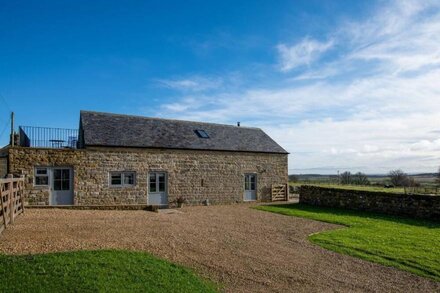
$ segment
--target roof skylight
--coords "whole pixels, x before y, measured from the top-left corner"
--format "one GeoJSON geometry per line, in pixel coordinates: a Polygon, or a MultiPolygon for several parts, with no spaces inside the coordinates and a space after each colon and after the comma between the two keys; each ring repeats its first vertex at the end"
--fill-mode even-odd
{"type": "Polygon", "coordinates": [[[195,134],[196,133],[198,137],[203,138],[210,138],[208,134],[207,134],[205,130],[200,129],[196,129],[198,130],[195,130],[195,134]]]}

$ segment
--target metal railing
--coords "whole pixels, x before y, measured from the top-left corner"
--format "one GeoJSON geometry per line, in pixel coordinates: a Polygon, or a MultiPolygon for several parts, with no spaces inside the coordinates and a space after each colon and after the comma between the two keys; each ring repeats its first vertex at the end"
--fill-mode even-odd
{"type": "Polygon", "coordinates": [[[57,148],[69,148],[73,149],[77,148],[78,140],[78,129],[46,128],[48,127],[19,126],[19,131],[20,141],[20,146],[25,147],[57,148]]]}

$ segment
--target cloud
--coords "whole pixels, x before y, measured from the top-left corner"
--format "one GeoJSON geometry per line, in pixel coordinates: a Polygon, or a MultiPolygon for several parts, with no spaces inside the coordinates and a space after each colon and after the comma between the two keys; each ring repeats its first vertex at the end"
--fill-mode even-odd
{"type": "Polygon", "coordinates": [[[286,72],[298,67],[305,65],[309,65],[320,57],[320,55],[330,49],[333,45],[333,41],[321,42],[311,39],[307,37],[302,40],[298,43],[290,47],[285,44],[278,44],[277,49],[279,54],[280,62],[280,70],[286,72]]]}
{"type": "Polygon", "coordinates": [[[420,151],[440,151],[440,139],[430,140],[424,139],[415,143],[411,146],[411,150],[420,151]]]}
{"type": "MultiPolygon", "coordinates": [[[[294,72],[280,81],[269,83],[256,83],[232,88],[218,87],[208,93],[192,91],[172,103],[162,105],[162,115],[177,118],[229,123],[240,121],[245,125],[261,127],[292,154],[289,158],[289,172],[302,172],[307,171],[335,173],[339,170],[361,171],[372,173],[385,173],[392,169],[400,168],[408,172],[420,172],[435,171],[440,163],[440,141],[438,125],[440,125],[440,88],[438,84],[440,77],[440,4],[435,1],[395,1],[378,7],[365,19],[342,23],[328,32],[327,41],[321,42],[308,37],[290,47],[282,43],[278,48],[281,60],[279,65],[281,70],[294,72]],[[323,59],[321,55],[331,49],[339,51],[323,59]]],[[[280,79],[280,73],[273,71],[273,80],[280,79]]]]}
{"type": "Polygon", "coordinates": [[[191,76],[191,77],[176,79],[158,79],[154,81],[159,85],[168,88],[181,91],[188,91],[199,92],[219,88],[223,84],[223,80],[220,78],[212,78],[197,76],[191,76]]]}
{"type": "Polygon", "coordinates": [[[354,24],[347,26],[346,36],[352,40],[351,45],[356,47],[350,54],[349,58],[367,61],[377,61],[382,63],[382,70],[386,66],[389,72],[400,73],[409,71],[424,70],[431,68],[440,64],[440,49],[438,45],[440,41],[440,17],[439,13],[434,11],[440,8],[440,2],[420,1],[401,1],[385,9],[367,22],[354,24]]]}
{"type": "Polygon", "coordinates": [[[324,119],[282,125],[281,127],[273,126],[264,127],[268,133],[290,151],[293,155],[290,161],[289,168],[295,170],[321,167],[330,164],[334,166],[333,172],[345,168],[351,171],[361,171],[371,173],[387,173],[390,169],[401,168],[410,172],[417,172],[434,171],[440,163],[439,140],[437,135],[429,133],[432,126],[429,121],[440,121],[440,114],[431,112],[427,114],[419,113],[410,114],[400,117],[384,117],[378,116],[374,119],[353,118],[340,120],[324,119]],[[362,165],[364,169],[355,169],[362,165]],[[301,153],[306,149],[308,153],[301,153]]]}

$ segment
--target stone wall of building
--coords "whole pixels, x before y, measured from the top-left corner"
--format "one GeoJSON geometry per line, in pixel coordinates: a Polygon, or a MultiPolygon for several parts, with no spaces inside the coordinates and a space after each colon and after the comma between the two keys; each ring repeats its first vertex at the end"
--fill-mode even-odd
{"type": "Polygon", "coordinates": [[[7,175],[8,171],[8,152],[9,148],[7,145],[6,147],[0,148],[0,178],[4,178],[7,175]]]}
{"type": "Polygon", "coordinates": [[[15,147],[10,149],[9,153],[11,173],[18,175],[26,175],[26,199],[29,204],[49,204],[49,189],[45,187],[35,187],[33,183],[35,167],[71,167],[74,171],[74,201],[76,205],[147,204],[148,173],[152,171],[162,171],[167,173],[168,183],[168,200],[172,203],[178,196],[183,196],[192,204],[200,204],[207,199],[213,204],[242,202],[244,191],[244,173],[257,173],[257,199],[263,201],[270,200],[271,184],[287,184],[288,177],[287,154],[276,154],[212,151],[113,148],[100,148],[73,150],[69,149],[43,149],[15,147]],[[109,187],[109,175],[110,171],[136,171],[136,185],[132,187],[109,187]]]}
{"type": "Polygon", "coordinates": [[[7,166],[8,162],[7,157],[0,157],[0,178],[4,178],[7,174],[7,166]]]}
{"type": "Polygon", "coordinates": [[[314,186],[302,186],[300,189],[300,203],[308,204],[318,206],[341,208],[382,213],[393,215],[407,216],[421,218],[440,220],[440,196],[419,195],[393,194],[389,193],[361,191],[318,187],[314,186]]]}

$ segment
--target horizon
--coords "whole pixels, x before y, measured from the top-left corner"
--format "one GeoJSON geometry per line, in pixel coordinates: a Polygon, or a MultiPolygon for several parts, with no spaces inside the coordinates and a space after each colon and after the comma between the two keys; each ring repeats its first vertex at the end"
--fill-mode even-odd
{"type": "Polygon", "coordinates": [[[408,174],[435,173],[440,165],[440,92],[437,84],[440,79],[440,4],[435,1],[294,1],[283,0],[272,3],[265,1],[227,1],[207,2],[194,0],[183,3],[179,1],[130,1],[123,4],[116,1],[83,1],[5,2],[0,13],[0,42],[7,45],[0,47],[0,146],[9,142],[9,113],[14,110],[16,128],[21,125],[67,128],[78,128],[80,109],[103,112],[234,125],[240,120],[242,127],[259,127],[289,152],[289,174],[314,174],[331,175],[345,171],[383,175],[394,169],[401,169],[408,174]]]}
{"type": "MultiPolygon", "coordinates": [[[[330,173],[328,174],[318,173],[294,173],[290,174],[289,172],[289,176],[295,175],[296,176],[339,176],[338,174],[334,174],[330,173]]],[[[426,172],[428,173],[422,172],[424,173],[405,173],[410,176],[427,175],[436,175],[439,173],[437,172],[426,172]]],[[[375,173],[364,173],[360,171],[358,171],[368,176],[374,176],[383,177],[387,177],[390,175],[387,173],[379,173],[381,174],[375,173]]],[[[340,173],[346,172],[345,171],[345,170],[341,172],[340,173]]],[[[356,173],[350,172],[354,175],[356,173]]]]}

